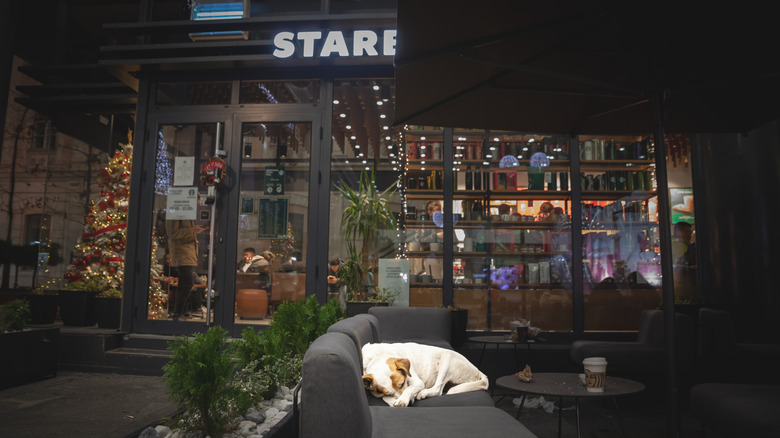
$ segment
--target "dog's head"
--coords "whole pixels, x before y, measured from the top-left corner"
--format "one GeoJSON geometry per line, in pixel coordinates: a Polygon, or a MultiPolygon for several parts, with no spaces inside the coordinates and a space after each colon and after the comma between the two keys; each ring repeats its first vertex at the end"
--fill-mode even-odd
{"type": "Polygon", "coordinates": [[[387,396],[397,396],[401,394],[408,384],[408,380],[411,376],[410,369],[410,361],[405,358],[388,358],[385,362],[387,366],[380,365],[374,369],[370,369],[371,373],[365,374],[363,378],[364,387],[370,391],[374,396],[379,398],[387,396]]]}

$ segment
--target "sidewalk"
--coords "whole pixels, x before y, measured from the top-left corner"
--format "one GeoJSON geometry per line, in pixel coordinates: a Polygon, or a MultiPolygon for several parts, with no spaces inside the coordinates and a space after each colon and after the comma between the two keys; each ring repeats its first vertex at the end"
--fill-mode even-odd
{"type": "Polygon", "coordinates": [[[0,391],[0,437],[28,438],[51,437],[100,437],[123,438],[137,435],[143,428],[177,412],[177,406],[168,400],[165,386],[161,377],[60,371],[56,377],[0,391]]]}

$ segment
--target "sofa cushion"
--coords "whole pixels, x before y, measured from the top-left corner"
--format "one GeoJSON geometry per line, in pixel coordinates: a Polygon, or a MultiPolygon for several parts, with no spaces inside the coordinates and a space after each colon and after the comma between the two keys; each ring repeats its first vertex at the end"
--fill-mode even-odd
{"type": "Polygon", "coordinates": [[[366,438],[371,436],[372,426],[372,419],[362,381],[362,366],[353,341],[348,335],[341,333],[325,333],[314,341],[307,350],[303,362],[300,413],[300,438],[366,438]],[[344,421],[347,414],[349,421],[344,421]]]}
{"type": "Polygon", "coordinates": [[[362,371],[362,355],[361,351],[364,344],[373,342],[374,335],[369,321],[363,318],[350,317],[336,322],[329,327],[327,331],[328,333],[336,332],[345,334],[350,337],[358,351],[358,355],[361,365],[360,367],[362,371]]]}
{"type": "Polygon", "coordinates": [[[707,429],[716,431],[724,436],[733,437],[757,437],[780,436],[780,418],[777,414],[780,410],[780,385],[729,384],[717,383],[706,383],[694,386],[690,393],[690,404],[692,413],[703,422],[707,429]]]}
{"type": "Polygon", "coordinates": [[[373,307],[369,309],[369,313],[377,318],[379,325],[380,342],[386,343],[405,342],[412,342],[452,349],[450,342],[451,330],[451,312],[445,308],[397,307],[373,307]]]}
{"type": "Polygon", "coordinates": [[[373,423],[372,438],[405,438],[412,436],[431,438],[443,438],[456,437],[505,438],[510,437],[517,438],[536,437],[533,433],[507,413],[495,407],[475,406],[466,407],[462,406],[453,406],[449,407],[390,408],[370,407],[373,423]]]}

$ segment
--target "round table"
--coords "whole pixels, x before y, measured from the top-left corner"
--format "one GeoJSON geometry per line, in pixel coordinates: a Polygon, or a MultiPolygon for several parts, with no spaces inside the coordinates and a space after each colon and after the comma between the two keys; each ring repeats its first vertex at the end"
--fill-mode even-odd
{"type": "Polygon", "coordinates": [[[467,338],[469,341],[483,344],[483,346],[477,366],[479,368],[481,364],[487,344],[496,344],[496,351],[500,350],[500,345],[504,344],[507,345],[512,345],[514,350],[515,360],[518,371],[521,370],[517,353],[517,346],[525,344],[528,352],[528,361],[530,366],[531,358],[531,345],[540,341],[535,339],[531,339],[524,341],[514,341],[503,335],[487,335],[485,336],[476,336],[467,338]]]}
{"type": "MultiPolygon", "coordinates": [[[[616,397],[640,392],[645,388],[644,384],[629,379],[607,376],[604,392],[589,392],[576,373],[534,373],[531,382],[522,382],[514,375],[499,377],[496,381],[496,385],[501,388],[522,393],[521,402],[515,418],[519,417],[527,394],[534,394],[558,397],[559,403],[564,398],[575,398],[575,403],[577,436],[580,437],[580,426],[579,403],[580,398],[610,397],[613,401],[623,436],[625,436],[623,421],[617,404],[616,397]]],[[[558,436],[561,437],[561,416],[562,410],[559,405],[558,428],[558,436]]]]}

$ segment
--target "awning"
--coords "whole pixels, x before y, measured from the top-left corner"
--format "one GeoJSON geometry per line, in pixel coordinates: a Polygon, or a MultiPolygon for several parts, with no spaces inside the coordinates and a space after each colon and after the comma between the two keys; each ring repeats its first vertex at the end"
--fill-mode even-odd
{"type": "Polygon", "coordinates": [[[666,132],[745,132],[780,116],[780,69],[772,49],[780,35],[768,5],[759,8],[730,4],[719,9],[703,9],[685,2],[565,1],[465,1],[399,0],[396,65],[396,125],[405,123],[573,134],[631,134],[652,132],[653,122],[649,101],[653,91],[663,97],[666,132]]]}

